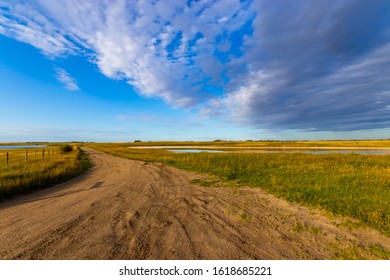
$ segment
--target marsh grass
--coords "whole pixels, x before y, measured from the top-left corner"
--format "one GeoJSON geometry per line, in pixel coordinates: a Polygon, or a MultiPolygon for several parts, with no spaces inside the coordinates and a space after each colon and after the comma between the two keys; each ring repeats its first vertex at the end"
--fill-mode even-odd
{"type": "Polygon", "coordinates": [[[44,158],[42,155],[42,148],[37,153],[37,158],[33,150],[28,150],[28,162],[25,161],[25,150],[9,150],[9,163],[7,167],[4,158],[6,151],[1,151],[0,154],[2,161],[0,165],[0,200],[11,197],[18,194],[29,192],[34,190],[51,186],[65,181],[80,174],[90,167],[90,162],[88,156],[78,149],[65,154],[60,152],[59,147],[50,147],[50,152],[46,149],[44,158]]]}
{"type": "Polygon", "coordinates": [[[243,141],[233,141],[215,140],[217,141],[201,142],[190,141],[184,142],[171,141],[157,142],[145,142],[123,143],[119,145],[126,146],[140,147],[157,146],[183,146],[181,147],[190,146],[216,146],[221,147],[225,146],[238,147],[282,147],[280,148],[287,147],[357,147],[386,148],[390,147],[390,140],[334,140],[312,141],[274,141],[270,140],[260,141],[251,140],[243,141]]]}
{"type": "Polygon", "coordinates": [[[126,145],[96,144],[91,147],[122,157],[147,161],[157,161],[191,171],[205,172],[216,176],[226,181],[233,181],[239,184],[262,188],[275,195],[294,202],[328,211],[333,214],[358,219],[365,225],[375,228],[390,237],[390,155],[329,154],[278,153],[268,154],[201,153],[173,153],[162,150],[138,149],[129,149],[126,145]]]}

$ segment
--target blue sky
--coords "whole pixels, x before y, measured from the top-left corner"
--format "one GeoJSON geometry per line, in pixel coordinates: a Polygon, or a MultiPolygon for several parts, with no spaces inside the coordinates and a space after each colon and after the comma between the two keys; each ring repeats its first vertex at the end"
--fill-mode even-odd
{"type": "Polygon", "coordinates": [[[257,139],[373,139],[390,138],[390,2],[385,0],[253,1],[127,1],[123,0],[101,1],[52,0],[0,1],[0,141],[72,141],[199,140],[229,139],[234,140],[257,139]]]}

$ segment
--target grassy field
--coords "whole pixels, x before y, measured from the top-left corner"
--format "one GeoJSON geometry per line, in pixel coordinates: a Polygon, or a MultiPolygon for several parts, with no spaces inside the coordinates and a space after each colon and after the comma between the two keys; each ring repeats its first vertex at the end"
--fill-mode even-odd
{"type": "Polygon", "coordinates": [[[288,147],[355,147],[360,148],[364,147],[373,148],[390,148],[390,140],[348,140],[342,141],[338,140],[310,141],[255,141],[251,140],[245,141],[234,141],[214,140],[216,141],[204,142],[196,142],[192,141],[182,142],[167,141],[163,142],[143,142],[123,143],[120,145],[132,146],[136,147],[145,146],[173,146],[177,145],[185,147],[186,146],[217,146],[221,147],[225,146],[234,147],[265,147],[263,148],[272,147],[281,147],[279,148],[288,147]]]}
{"type": "Polygon", "coordinates": [[[74,149],[70,152],[62,153],[59,146],[35,149],[28,149],[27,162],[26,159],[26,150],[22,149],[0,150],[0,200],[19,194],[29,192],[38,189],[51,186],[76,176],[80,174],[91,166],[87,155],[82,152],[78,149],[74,149]],[[6,160],[6,154],[8,151],[9,162],[7,167],[6,160]]]}
{"type": "MultiPolygon", "coordinates": [[[[94,144],[88,146],[122,157],[147,161],[158,161],[180,168],[192,171],[204,172],[218,176],[222,180],[232,182],[236,185],[245,185],[262,188],[271,193],[288,200],[312,207],[323,209],[336,215],[358,219],[354,226],[359,225],[368,226],[376,229],[390,237],[390,155],[329,154],[314,155],[299,153],[248,154],[226,153],[174,153],[162,150],[140,149],[134,149],[128,148],[129,144],[94,144]]],[[[370,143],[363,141],[365,146],[377,146],[386,147],[387,143],[374,141],[370,143]]]]}

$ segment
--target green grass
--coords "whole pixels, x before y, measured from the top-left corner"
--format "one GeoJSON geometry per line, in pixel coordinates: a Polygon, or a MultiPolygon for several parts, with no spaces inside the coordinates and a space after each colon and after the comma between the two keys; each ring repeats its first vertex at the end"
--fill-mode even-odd
{"type": "Polygon", "coordinates": [[[157,161],[191,171],[204,172],[215,175],[224,180],[261,188],[284,199],[312,207],[320,208],[337,215],[358,219],[365,225],[374,228],[390,237],[390,155],[329,154],[318,155],[297,153],[249,154],[219,153],[173,153],[162,150],[134,149],[127,148],[127,144],[116,145],[112,144],[96,144],[90,146],[122,157],[150,161],[157,161]]]}
{"type": "Polygon", "coordinates": [[[69,153],[61,153],[58,147],[49,147],[44,149],[46,155],[42,156],[42,149],[38,149],[36,153],[33,149],[28,149],[28,162],[25,161],[25,150],[15,149],[8,151],[9,155],[9,163],[7,167],[5,157],[7,151],[3,150],[0,151],[0,200],[11,197],[15,195],[30,192],[34,190],[48,187],[63,182],[80,174],[90,167],[90,162],[88,156],[77,148],[69,153]]]}
{"type": "Polygon", "coordinates": [[[187,146],[216,146],[221,147],[225,146],[234,147],[265,147],[263,148],[272,147],[272,148],[279,147],[347,147],[354,147],[385,148],[390,148],[390,140],[334,140],[312,141],[273,141],[269,140],[265,141],[255,141],[251,140],[243,141],[226,141],[220,140],[218,141],[201,142],[189,141],[183,142],[173,141],[151,142],[143,142],[121,143],[122,146],[132,146],[137,147],[146,146],[174,146],[176,145],[184,147],[187,146]]]}

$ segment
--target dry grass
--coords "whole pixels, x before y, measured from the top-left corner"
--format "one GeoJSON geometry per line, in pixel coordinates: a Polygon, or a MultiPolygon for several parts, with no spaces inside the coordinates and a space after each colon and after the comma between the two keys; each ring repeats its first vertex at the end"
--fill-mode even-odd
{"type": "Polygon", "coordinates": [[[0,155],[1,162],[0,167],[0,200],[6,198],[19,194],[54,185],[76,176],[80,174],[87,169],[90,165],[88,158],[84,153],[77,149],[67,153],[61,153],[58,146],[42,149],[34,151],[33,149],[28,150],[28,162],[25,161],[25,150],[17,149],[7,150],[9,151],[1,150],[0,155]],[[7,151],[9,154],[9,163],[7,167],[5,159],[7,151]]]}

